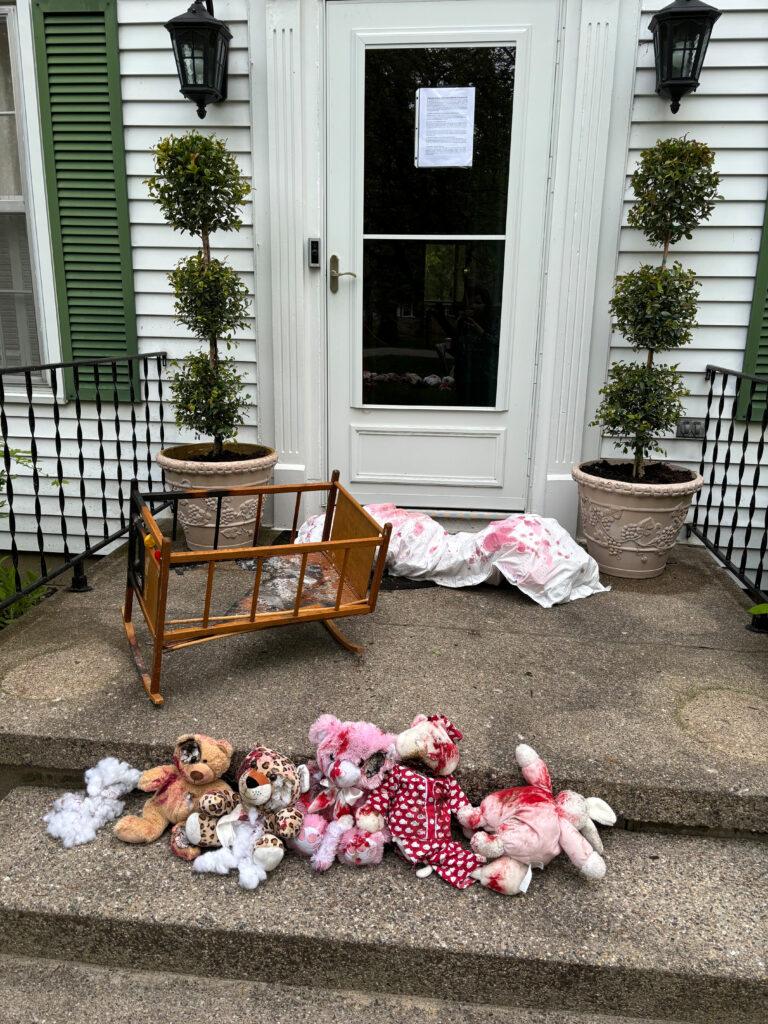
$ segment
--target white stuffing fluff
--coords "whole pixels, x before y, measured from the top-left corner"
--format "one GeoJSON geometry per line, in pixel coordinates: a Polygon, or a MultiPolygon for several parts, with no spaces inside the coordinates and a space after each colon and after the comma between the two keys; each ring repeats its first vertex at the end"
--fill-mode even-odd
{"type": "Polygon", "coordinates": [[[135,788],[141,775],[140,771],[114,757],[106,757],[85,772],[86,793],[66,793],[54,801],[52,808],[43,818],[47,825],[47,833],[60,840],[66,849],[94,840],[98,830],[121,814],[124,808],[124,801],[120,799],[135,788]]]}
{"type": "Polygon", "coordinates": [[[238,869],[240,886],[246,889],[256,889],[267,877],[267,873],[263,866],[253,859],[253,845],[263,834],[263,825],[259,822],[257,813],[251,812],[252,820],[235,822],[233,829],[233,838],[230,845],[209,851],[197,857],[193,863],[193,871],[201,873],[217,873],[225,876],[234,869],[238,869]]]}

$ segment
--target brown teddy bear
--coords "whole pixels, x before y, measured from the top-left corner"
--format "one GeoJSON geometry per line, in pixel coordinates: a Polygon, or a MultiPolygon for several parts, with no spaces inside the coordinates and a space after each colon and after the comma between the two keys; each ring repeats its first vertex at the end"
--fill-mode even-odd
{"type": "Polygon", "coordinates": [[[115,824],[115,833],[122,841],[132,843],[149,843],[158,839],[168,826],[183,822],[194,812],[199,811],[201,799],[210,794],[218,794],[228,805],[232,798],[232,789],[221,777],[229,767],[233,751],[232,747],[226,740],[217,740],[202,734],[185,734],[177,739],[172,763],[146,770],[139,779],[138,788],[153,795],[144,805],[141,816],[131,815],[124,816],[115,824]]]}

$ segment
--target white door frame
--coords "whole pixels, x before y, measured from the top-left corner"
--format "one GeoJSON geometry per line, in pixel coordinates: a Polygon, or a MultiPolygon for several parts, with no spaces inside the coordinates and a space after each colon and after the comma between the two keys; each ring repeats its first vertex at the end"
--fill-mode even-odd
{"type": "MultiPolygon", "coordinates": [[[[607,303],[616,262],[636,59],[640,0],[561,0],[561,22],[545,263],[532,420],[528,510],[558,518],[570,531],[576,529],[577,497],[570,475],[571,463],[597,452],[596,432],[587,428],[596,389],[607,363],[610,328],[607,303]]],[[[275,482],[286,483],[325,479],[331,467],[327,465],[326,333],[325,314],[327,253],[321,244],[321,270],[307,268],[306,238],[323,237],[325,142],[325,0],[258,0],[250,6],[249,25],[252,99],[259,421],[262,440],[273,442],[280,456],[275,482]]],[[[274,521],[281,526],[287,514],[277,503],[274,521]]]]}

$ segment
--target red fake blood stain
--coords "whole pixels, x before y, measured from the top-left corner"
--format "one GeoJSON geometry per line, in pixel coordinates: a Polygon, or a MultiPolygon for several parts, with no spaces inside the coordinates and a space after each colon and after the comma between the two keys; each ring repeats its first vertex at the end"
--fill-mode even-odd
{"type": "Polygon", "coordinates": [[[360,833],[355,833],[347,844],[348,849],[358,851],[366,849],[370,843],[368,837],[360,833]]]}
{"type": "Polygon", "coordinates": [[[175,781],[179,778],[179,773],[176,767],[167,770],[155,792],[155,796],[159,804],[164,804],[168,798],[169,795],[168,791],[175,781]]]}
{"type": "Polygon", "coordinates": [[[513,810],[525,807],[532,807],[552,803],[552,795],[540,786],[522,786],[499,791],[495,796],[502,806],[513,810]]]}
{"type": "Polygon", "coordinates": [[[337,758],[343,754],[348,750],[350,743],[350,730],[344,727],[339,733],[337,749],[337,758]]]}
{"type": "Polygon", "coordinates": [[[456,745],[452,742],[448,740],[433,740],[430,746],[430,759],[435,761],[435,770],[438,774],[442,774],[450,760],[454,759],[456,755],[456,745]]]}
{"type": "Polygon", "coordinates": [[[495,892],[503,894],[506,892],[503,882],[503,872],[495,872],[487,877],[486,883],[486,887],[495,892]]]}
{"type": "Polygon", "coordinates": [[[512,544],[515,539],[515,534],[520,525],[520,518],[510,520],[504,520],[496,523],[492,523],[487,529],[483,538],[482,545],[487,553],[492,554],[499,550],[501,547],[512,544]]]}

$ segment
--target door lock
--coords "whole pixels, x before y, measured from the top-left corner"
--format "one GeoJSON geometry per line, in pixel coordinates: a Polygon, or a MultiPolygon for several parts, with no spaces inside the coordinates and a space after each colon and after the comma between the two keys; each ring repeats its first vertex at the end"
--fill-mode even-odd
{"type": "Polygon", "coordinates": [[[349,276],[356,279],[358,275],[354,272],[339,272],[339,259],[335,254],[330,257],[329,264],[329,271],[330,281],[329,285],[331,293],[336,294],[338,291],[338,284],[340,277],[349,276]]]}

